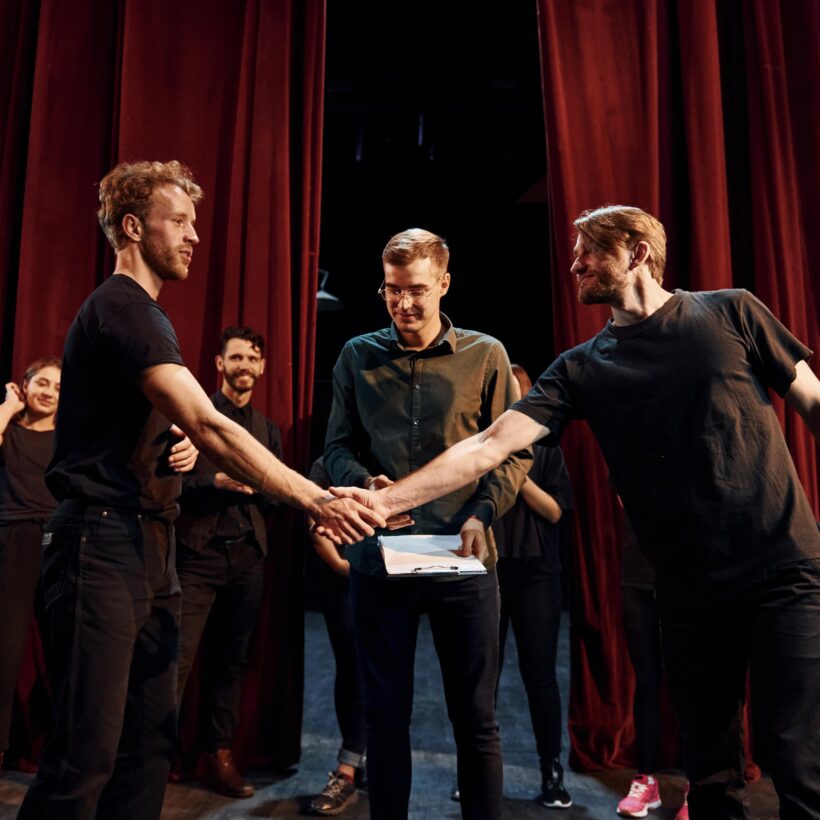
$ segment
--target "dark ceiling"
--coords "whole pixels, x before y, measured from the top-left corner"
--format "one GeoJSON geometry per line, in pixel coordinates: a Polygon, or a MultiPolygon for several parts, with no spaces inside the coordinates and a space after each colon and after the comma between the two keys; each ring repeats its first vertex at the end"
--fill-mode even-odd
{"type": "Polygon", "coordinates": [[[416,225],[444,235],[450,243],[453,285],[443,307],[457,325],[479,329],[503,339],[512,357],[531,367],[546,365],[552,347],[549,311],[548,226],[545,204],[532,204],[531,190],[544,178],[546,160],[535,0],[488,7],[463,3],[353,3],[329,0],[320,267],[331,272],[326,287],[345,302],[343,312],[319,315],[316,425],[321,425],[331,368],[345,339],[387,324],[384,306],[375,293],[381,281],[381,250],[391,234],[416,225]]]}

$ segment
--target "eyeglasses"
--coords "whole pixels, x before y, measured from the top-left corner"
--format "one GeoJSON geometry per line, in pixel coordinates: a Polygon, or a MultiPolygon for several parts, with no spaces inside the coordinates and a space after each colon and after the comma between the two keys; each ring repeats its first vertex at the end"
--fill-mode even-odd
{"type": "Polygon", "coordinates": [[[406,297],[414,304],[421,304],[427,299],[441,278],[440,274],[431,286],[423,287],[412,287],[404,289],[390,286],[383,282],[377,293],[383,300],[392,304],[400,303],[406,297]]]}

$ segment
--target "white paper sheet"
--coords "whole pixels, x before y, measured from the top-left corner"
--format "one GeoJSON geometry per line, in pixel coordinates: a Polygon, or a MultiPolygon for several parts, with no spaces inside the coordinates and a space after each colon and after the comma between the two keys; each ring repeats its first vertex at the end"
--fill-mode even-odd
{"type": "Polygon", "coordinates": [[[461,557],[452,551],[459,549],[461,545],[460,535],[400,535],[398,536],[379,536],[379,542],[388,576],[417,576],[471,574],[479,574],[486,573],[486,569],[476,556],[461,557]]]}

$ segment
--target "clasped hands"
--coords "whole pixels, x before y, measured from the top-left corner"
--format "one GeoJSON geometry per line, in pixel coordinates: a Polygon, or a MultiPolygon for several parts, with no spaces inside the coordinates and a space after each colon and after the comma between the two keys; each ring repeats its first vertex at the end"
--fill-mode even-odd
{"type": "MultiPolygon", "coordinates": [[[[336,543],[350,544],[374,534],[373,526],[395,530],[412,525],[415,521],[406,513],[395,513],[391,509],[385,489],[394,483],[388,476],[380,475],[368,480],[366,488],[350,487],[331,487],[329,491],[331,495],[327,497],[327,503],[340,502],[354,503],[358,509],[360,519],[367,521],[370,525],[358,534],[350,529],[351,522],[346,522],[347,526],[339,531],[337,521],[327,521],[322,513],[314,517],[315,523],[311,531],[332,539],[336,543]]],[[[472,516],[466,520],[460,530],[461,548],[454,553],[463,557],[474,555],[483,562],[487,559],[488,551],[484,523],[472,516]]]]}

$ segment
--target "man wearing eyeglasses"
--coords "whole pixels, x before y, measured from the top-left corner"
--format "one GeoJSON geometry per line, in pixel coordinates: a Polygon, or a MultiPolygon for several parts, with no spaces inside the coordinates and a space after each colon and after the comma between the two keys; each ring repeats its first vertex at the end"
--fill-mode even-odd
{"type": "MultiPolygon", "coordinates": [[[[419,616],[428,613],[441,668],[458,754],[458,777],[463,818],[493,820],[501,816],[502,765],[494,702],[498,660],[498,589],[494,569],[495,551],[488,525],[511,507],[532,459],[527,450],[513,453],[494,471],[439,499],[412,509],[411,533],[461,534],[461,555],[477,554],[488,567],[488,574],[468,577],[388,579],[375,537],[348,548],[351,598],[366,692],[368,784],[371,816],[375,820],[407,817],[411,779],[409,727],[412,709],[414,656],[419,616]]],[[[384,281],[379,291],[392,322],[389,327],[351,339],[343,348],[333,373],[334,399],[326,439],[325,466],[334,484],[374,489],[384,487],[417,469],[457,442],[487,428],[512,402],[514,381],[506,352],[499,341],[480,333],[455,328],[439,307],[450,286],[449,251],[443,238],[418,228],[392,236],[383,253],[384,281]]]]}

